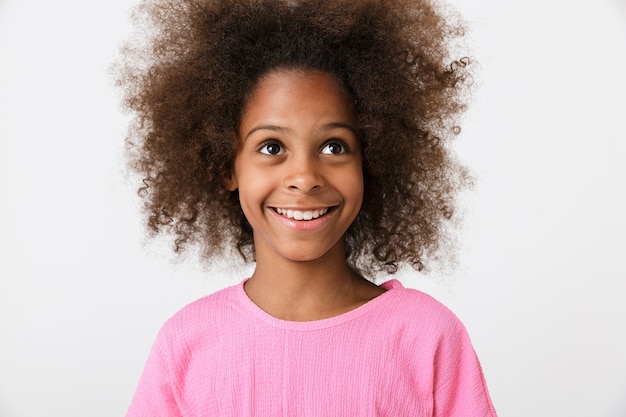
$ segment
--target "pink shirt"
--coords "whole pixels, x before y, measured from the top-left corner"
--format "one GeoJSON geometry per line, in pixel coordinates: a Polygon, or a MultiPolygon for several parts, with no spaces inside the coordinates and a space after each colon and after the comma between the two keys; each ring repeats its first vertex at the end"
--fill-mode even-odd
{"type": "Polygon", "coordinates": [[[360,307],[339,316],[311,322],[290,322],[274,318],[257,307],[246,295],[242,283],[203,298],[182,309],[163,326],[154,345],[126,417],[184,416],[189,417],[220,416],[298,417],[381,416],[453,417],[495,416],[478,360],[463,325],[447,308],[426,294],[404,287],[395,279],[382,285],[389,290],[360,307]]]}

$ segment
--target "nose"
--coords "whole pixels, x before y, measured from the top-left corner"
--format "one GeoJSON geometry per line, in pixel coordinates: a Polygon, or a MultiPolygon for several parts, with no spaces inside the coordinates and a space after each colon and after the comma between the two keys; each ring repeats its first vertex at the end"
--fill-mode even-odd
{"type": "Polygon", "coordinates": [[[322,172],[322,168],[318,159],[313,156],[309,156],[305,156],[291,159],[287,165],[287,171],[284,177],[284,185],[291,190],[306,193],[313,191],[320,188],[324,185],[324,178],[322,172]]]}

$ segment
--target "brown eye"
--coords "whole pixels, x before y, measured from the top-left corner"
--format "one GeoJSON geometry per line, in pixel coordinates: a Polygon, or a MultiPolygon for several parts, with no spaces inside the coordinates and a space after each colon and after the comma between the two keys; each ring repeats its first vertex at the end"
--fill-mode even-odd
{"type": "Polygon", "coordinates": [[[282,148],[280,144],[272,142],[262,145],[259,151],[264,154],[269,155],[280,155],[284,154],[284,150],[282,148]]]}
{"type": "Polygon", "coordinates": [[[323,155],[324,154],[340,154],[345,153],[347,148],[346,145],[341,142],[334,141],[326,144],[322,150],[323,155]]]}

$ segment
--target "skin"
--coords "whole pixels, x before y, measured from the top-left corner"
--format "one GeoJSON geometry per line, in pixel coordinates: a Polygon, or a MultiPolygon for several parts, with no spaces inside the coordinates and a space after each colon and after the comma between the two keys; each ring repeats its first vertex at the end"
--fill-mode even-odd
{"type": "Polygon", "coordinates": [[[251,300],[274,317],[294,321],[309,321],[331,317],[358,307],[384,291],[355,273],[346,262],[343,236],[359,212],[363,197],[362,162],[354,111],[347,97],[334,78],[325,73],[278,70],[265,75],[253,91],[241,119],[238,134],[240,143],[231,177],[226,180],[226,187],[232,191],[238,189],[241,207],[252,228],[257,260],[255,272],[244,287],[251,300]]]}

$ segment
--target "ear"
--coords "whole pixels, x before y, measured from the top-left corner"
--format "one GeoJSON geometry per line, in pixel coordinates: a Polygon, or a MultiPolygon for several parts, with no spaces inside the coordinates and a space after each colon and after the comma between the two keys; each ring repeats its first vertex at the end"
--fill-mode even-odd
{"type": "Polygon", "coordinates": [[[229,176],[224,178],[223,179],[222,181],[226,189],[231,192],[235,191],[238,187],[238,183],[235,175],[231,172],[229,176]]]}
{"type": "MultiPolygon", "coordinates": [[[[222,183],[226,189],[230,192],[232,192],[238,189],[238,184],[237,177],[235,171],[235,161],[237,152],[237,148],[235,148],[235,154],[229,162],[227,169],[228,173],[222,178],[222,183]]],[[[239,138],[235,135],[232,139],[233,143],[238,143],[239,138]]]]}

